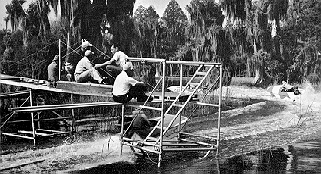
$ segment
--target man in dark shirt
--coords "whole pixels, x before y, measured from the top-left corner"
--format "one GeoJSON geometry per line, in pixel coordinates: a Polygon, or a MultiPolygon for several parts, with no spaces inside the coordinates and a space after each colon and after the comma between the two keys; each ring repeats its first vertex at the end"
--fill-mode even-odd
{"type": "Polygon", "coordinates": [[[132,122],[131,126],[128,129],[128,130],[125,135],[126,138],[131,138],[134,134],[135,133],[139,135],[140,137],[144,139],[148,135],[151,130],[151,124],[147,118],[145,114],[140,114],[136,116],[132,122]]]}

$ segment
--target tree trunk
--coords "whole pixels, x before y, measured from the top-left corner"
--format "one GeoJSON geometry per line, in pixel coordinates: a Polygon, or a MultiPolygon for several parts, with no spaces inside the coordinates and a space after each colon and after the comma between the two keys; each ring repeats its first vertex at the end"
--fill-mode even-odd
{"type": "MultiPolygon", "coordinates": [[[[261,81],[261,77],[262,75],[260,71],[259,61],[259,57],[257,57],[255,61],[254,59],[255,64],[254,69],[255,67],[255,77],[253,83],[253,84],[257,84],[261,81]]],[[[254,55],[257,55],[257,49],[255,41],[255,39],[253,43],[254,55]]]]}
{"type": "Polygon", "coordinates": [[[249,57],[247,57],[247,62],[246,66],[247,76],[250,77],[252,76],[251,71],[251,66],[250,68],[251,61],[249,57]]]}
{"type": "Polygon", "coordinates": [[[66,55],[65,62],[69,62],[69,57],[71,56],[69,56],[71,51],[70,44],[71,46],[70,32],[68,32],[67,35],[67,50],[66,55]]]}
{"type": "Polygon", "coordinates": [[[35,69],[32,65],[31,70],[32,68],[32,77],[30,78],[34,79],[35,77],[35,69]]]}

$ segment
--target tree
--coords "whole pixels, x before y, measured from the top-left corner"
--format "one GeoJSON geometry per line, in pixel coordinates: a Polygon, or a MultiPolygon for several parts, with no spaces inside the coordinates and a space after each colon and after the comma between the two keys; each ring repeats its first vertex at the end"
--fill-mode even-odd
{"type": "Polygon", "coordinates": [[[48,5],[42,0],[36,2],[32,2],[29,6],[26,12],[26,16],[25,16],[23,25],[24,35],[24,44],[26,47],[33,37],[38,36],[44,39],[50,34],[50,25],[48,17],[49,9],[48,5]]]}
{"type": "Polygon", "coordinates": [[[162,45],[164,49],[161,51],[167,53],[167,58],[175,59],[175,53],[178,49],[180,45],[184,45],[186,40],[185,35],[185,30],[188,25],[187,17],[186,16],[182,10],[179,5],[175,0],[171,0],[167,6],[165,10],[162,18],[161,18],[163,22],[163,34],[161,40],[163,41],[162,45]]]}
{"type": "Polygon", "coordinates": [[[9,16],[5,16],[7,17],[4,17],[4,19],[6,27],[5,31],[7,32],[8,30],[8,23],[10,19],[9,20],[9,16]]]}
{"type": "Polygon", "coordinates": [[[310,1],[300,0],[294,0],[290,5],[288,13],[288,18],[285,23],[284,28],[284,33],[292,36],[293,40],[290,40],[288,37],[282,40],[284,42],[291,47],[293,51],[289,52],[289,56],[294,58],[291,62],[291,64],[287,70],[291,73],[296,74],[296,76],[290,76],[290,80],[300,81],[304,79],[294,79],[300,77],[306,77],[312,73],[316,74],[320,74],[321,71],[320,62],[318,55],[321,49],[321,37],[319,33],[321,32],[321,1],[315,0],[310,1]]]}
{"type": "Polygon", "coordinates": [[[6,5],[5,7],[7,11],[6,12],[8,15],[9,21],[10,19],[11,27],[12,31],[16,31],[17,30],[19,25],[22,20],[23,16],[24,18],[25,13],[22,7],[23,3],[27,2],[24,0],[12,0],[10,4],[6,5]]]}
{"type": "MultiPolygon", "coordinates": [[[[247,38],[249,42],[253,45],[254,54],[261,55],[255,53],[260,49],[256,48],[258,47],[264,51],[266,50],[273,51],[273,59],[275,59],[282,63],[284,62],[281,57],[280,47],[280,39],[282,36],[280,22],[286,16],[288,7],[288,0],[271,1],[269,0],[256,1],[252,4],[252,0],[244,0],[240,1],[232,0],[222,0],[221,3],[224,12],[226,16],[226,21],[233,24],[236,21],[240,21],[242,25],[246,28],[247,38]],[[272,49],[268,49],[270,39],[269,36],[272,35],[273,39],[272,49]],[[272,27],[268,22],[268,20],[273,21],[272,27]]],[[[265,69],[261,67],[264,66],[264,56],[259,59],[254,59],[255,67],[256,76],[255,77],[255,83],[258,84],[263,83],[265,79],[263,77],[267,77],[265,74],[265,69]]],[[[261,56],[252,56],[257,58],[261,56]]]]}
{"type": "MultiPolygon", "coordinates": [[[[110,44],[112,38],[113,42],[118,42],[124,44],[124,52],[130,52],[131,41],[127,39],[133,35],[133,23],[130,17],[132,14],[135,0],[120,1],[116,0],[81,0],[83,1],[73,0],[69,1],[63,0],[47,0],[57,15],[58,9],[58,1],[60,1],[61,7],[61,21],[66,24],[66,29],[65,27],[66,34],[64,38],[69,46],[80,43],[83,38],[89,41],[99,49],[104,49],[105,54],[109,53],[110,44]]],[[[66,57],[66,62],[69,62],[68,57],[66,57]]],[[[71,50],[67,50],[67,56],[70,51],[71,50]]]]}
{"type": "Polygon", "coordinates": [[[223,16],[220,9],[219,5],[212,1],[208,0],[203,1],[199,0],[193,0],[187,8],[190,15],[190,19],[191,23],[187,30],[188,45],[190,45],[193,53],[193,61],[211,61],[220,62],[226,60],[225,57],[230,55],[229,52],[228,47],[223,46],[224,44],[228,44],[228,42],[224,42],[225,36],[222,32],[222,28],[223,16]],[[221,48],[225,47],[225,49],[221,48]]]}
{"type": "Polygon", "coordinates": [[[152,6],[148,7],[147,9],[142,6],[139,6],[135,12],[133,17],[136,30],[136,31],[138,38],[134,41],[140,56],[141,57],[157,57],[157,41],[159,26],[158,21],[159,17],[158,15],[152,6]]]}

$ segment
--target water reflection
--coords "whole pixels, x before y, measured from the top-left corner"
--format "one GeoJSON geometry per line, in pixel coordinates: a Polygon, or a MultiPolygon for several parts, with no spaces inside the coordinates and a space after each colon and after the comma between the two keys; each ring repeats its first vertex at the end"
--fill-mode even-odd
{"type": "Polygon", "coordinates": [[[133,173],[148,174],[146,173],[161,174],[208,174],[208,173],[215,174],[240,174],[244,173],[261,174],[265,174],[276,173],[280,174],[303,173],[321,173],[321,150],[320,141],[315,142],[299,143],[294,146],[280,147],[276,147],[257,151],[242,155],[238,155],[227,159],[215,159],[215,157],[210,157],[206,159],[200,159],[201,155],[195,153],[193,154],[180,154],[169,157],[164,162],[162,167],[158,168],[156,162],[157,158],[138,159],[135,164],[125,163],[123,162],[100,166],[81,171],[73,172],[74,173],[115,173],[117,174],[124,173],[128,174],[133,173]]]}

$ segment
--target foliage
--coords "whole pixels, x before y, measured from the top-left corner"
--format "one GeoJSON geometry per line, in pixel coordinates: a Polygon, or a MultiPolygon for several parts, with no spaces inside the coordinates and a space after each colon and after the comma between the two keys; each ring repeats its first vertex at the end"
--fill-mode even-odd
{"type": "Polygon", "coordinates": [[[159,24],[158,23],[159,17],[154,8],[150,6],[146,9],[145,7],[141,6],[139,6],[135,12],[133,17],[135,26],[137,39],[134,42],[137,51],[136,55],[139,55],[139,57],[157,57],[157,40],[159,28],[159,24]]]}
{"type": "Polygon", "coordinates": [[[20,23],[25,15],[25,13],[22,7],[23,3],[27,2],[25,1],[27,0],[12,0],[11,3],[5,6],[6,10],[6,12],[8,15],[8,19],[5,20],[9,20],[11,24],[11,27],[12,31],[16,31],[17,30],[20,23]]]}
{"type": "MultiPolygon", "coordinates": [[[[75,48],[79,45],[81,39],[87,39],[99,49],[104,48],[103,54],[107,54],[112,43],[120,43],[123,47],[123,51],[131,56],[140,57],[151,57],[164,58],[170,60],[187,60],[221,62],[233,72],[240,72],[248,76],[256,75],[255,81],[257,85],[278,82],[285,80],[292,82],[299,82],[307,78],[315,79],[315,74],[320,74],[321,68],[320,52],[321,48],[321,0],[262,0],[258,1],[244,0],[222,0],[220,5],[211,0],[192,0],[186,8],[189,14],[189,20],[175,0],[171,0],[167,6],[161,18],[152,6],[147,8],[140,6],[133,15],[133,7],[135,0],[120,1],[116,0],[84,0],[80,1],[74,0],[38,0],[31,3],[25,12],[21,6],[26,0],[13,0],[6,7],[8,16],[3,19],[7,22],[11,22],[12,32],[4,31],[0,33],[1,54],[0,58],[2,71],[11,75],[25,76],[46,79],[46,68],[54,55],[58,53],[57,40],[59,39],[75,48]],[[48,18],[49,8],[52,7],[56,15],[58,11],[58,1],[61,5],[61,18],[50,24],[48,18]]],[[[155,67],[146,64],[144,73],[139,74],[143,79],[154,74],[155,67]]],[[[168,69],[171,75],[175,74],[176,68],[172,67],[168,69]]],[[[67,49],[63,49],[62,54],[68,53],[67,49]]]]}
{"type": "Polygon", "coordinates": [[[162,29],[161,30],[162,32],[160,36],[161,43],[162,47],[160,51],[162,52],[166,52],[166,54],[165,58],[168,59],[174,59],[175,57],[175,53],[180,46],[185,44],[185,30],[188,24],[186,15],[184,13],[177,2],[175,0],[171,0],[167,6],[165,10],[162,19],[162,26],[161,24],[162,29]]]}
{"type": "Polygon", "coordinates": [[[221,27],[223,20],[223,16],[220,9],[220,6],[214,2],[209,0],[202,1],[200,0],[193,0],[187,8],[188,13],[189,11],[191,24],[188,28],[187,36],[189,44],[192,48],[193,52],[193,61],[213,61],[217,62],[226,60],[225,58],[230,56],[228,42],[226,36],[222,31],[221,27]]]}

